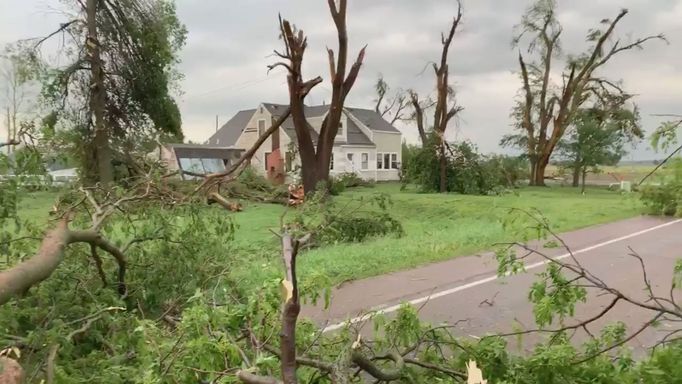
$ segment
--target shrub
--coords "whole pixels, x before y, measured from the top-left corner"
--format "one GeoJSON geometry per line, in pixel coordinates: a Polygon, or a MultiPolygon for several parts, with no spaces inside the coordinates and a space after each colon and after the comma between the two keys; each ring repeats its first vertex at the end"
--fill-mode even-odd
{"type": "Polygon", "coordinates": [[[317,246],[342,242],[362,242],[371,237],[393,235],[400,238],[404,233],[403,228],[400,222],[390,215],[388,208],[392,204],[387,194],[377,194],[369,198],[360,198],[340,203],[334,199],[328,199],[321,193],[311,195],[290,222],[289,226],[301,234],[314,233],[314,242],[317,246]]]}
{"type": "Polygon", "coordinates": [[[680,212],[682,196],[682,185],[670,183],[657,186],[648,185],[641,188],[641,199],[650,213],[655,215],[674,216],[672,215],[680,216],[682,212],[680,212]]]}
{"type": "Polygon", "coordinates": [[[401,223],[386,212],[378,212],[378,213],[358,215],[345,217],[341,216],[330,219],[330,223],[319,236],[320,240],[326,243],[345,242],[362,242],[371,237],[393,234],[399,237],[403,234],[403,229],[401,223]]]}
{"type": "MultiPolygon", "coordinates": [[[[451,144],[447,159],[447,191],[465,194],[484,194],[497,193],[500,189],[515,187],[516,183],[526,175],[526,164],[522,159],[508,156],[485,156],[479,153],[474,145],[466,141],[451,144]]],[[[434,192],[439,190],[440,184],[440,169],[439,158],[434,145],[429,145],[422,148],[410,147],[404,148],[404,165],[401,175],[403,183],[417,184],[423,192],[434,192]]]]}
{"type": "Polygon", "coordinates": [[[669,164],[658,177],[660,185],[645,185],[641,187],[641,193],[640,198],[650,213],[655,215],[678,216],[682,216],[682,159],[676,159],[669,164]]]}
{"type": "Polygon", "coordinates": [[[363,179],[355,173],[351,172],[346,172],[334,177],[330,177],[330,193],[333,195],[337,195],[343,192],[346,188],[363,187],[369,187],[373,186],[373,183],[369,181],[363,179]]]}

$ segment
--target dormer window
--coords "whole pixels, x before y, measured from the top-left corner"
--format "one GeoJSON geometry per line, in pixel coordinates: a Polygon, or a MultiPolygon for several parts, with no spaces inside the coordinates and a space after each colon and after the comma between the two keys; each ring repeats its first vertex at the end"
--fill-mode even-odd
{"type": "Polygon", "coordinates": [[[337,132],[337,136],[344,136],[344,129],[343,122],[339,122],[338,130],[337,132]]]}
{"type": "Polygon", "coordinates": [[[258,135],[261,136],[264,134],[265,130],[266,120],[264,119],[259,119],[258,122],[258,135]]]}

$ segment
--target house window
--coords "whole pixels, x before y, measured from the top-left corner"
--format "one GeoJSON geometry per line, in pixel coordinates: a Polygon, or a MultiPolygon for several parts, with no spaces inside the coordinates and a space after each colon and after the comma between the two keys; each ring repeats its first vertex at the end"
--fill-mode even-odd
{"type": "Polygon", "coordinates": [[[339,122],[338,130],[337,132],[337,136],[344,136],[344,131],[343,122],[339,122]]]}
{"type": "MultiPolygon", "coordinates": [[[[178,158],[179,165],[182,170],[198,174],[207,174],[220,172],[225,170],[225,163],[223,159],[211,158],[178,158]]],[[[187,180],[194,180],[200,177],[184,174],[183,178],[187,180]]]]}
{"type": "Polygon", "coordinates": [[[264,119],[259,119],[258,122],[258,133],[259,137],[263,135],[265,131],[265,126],[266,120],[264,119]]]}
{"type": "Polygon", "coordinates": [[[222,159],[201,159],[201,162],[203,166],[205,173],[215,173],[223,171],[225,168],[224,163],[222,159]]]}
{"type": "Polygon", "coordinates": [[[387,170],[392,169],[398,169],[397,153],[381,153],[377,152],[377,169],[383,169],[387,170]]]}
{"type": "Polygon", "coordinates": [[[265,170],[268,171],[268,167],[267,160],[271,153],[272,152],[265,152],[263,161],[264,167],[265,170]]]}
{"type": "Polygon", "coordinates": [[[294,153],[292,152],[286,152],[285,155],[285,169],[287,173],[293,169],[293,165],[294,153]]]}
{"type": "Polygon", "coordinates": [[[361,156],[361,169],[366,170],[368,169],[369,158],[369,154],[367,153],[362,153],[361,156]]]}
{"type": "Polygon", "coordinates": [[[334,153],[331,154],[330,163],[330,170],[333,170],[334,168],[334,153]]]}

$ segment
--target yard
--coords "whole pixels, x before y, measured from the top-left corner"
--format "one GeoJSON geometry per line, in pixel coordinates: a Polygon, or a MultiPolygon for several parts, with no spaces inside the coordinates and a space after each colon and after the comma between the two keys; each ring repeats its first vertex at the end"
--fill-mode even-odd
{"type": "MultiPolygon", "coordinates": [[[[405,235],[400,238],[388,237],[372,239],[358,244],[338,244],[326,246],[308,252],[300,259],[299,268],[303,277],[314,270],[326,273],[334,284],[408,268],[457,256],[465,255],[488,249],[496,242],[511,240],[501,224],[512,208],[539,209],[557,232],[565,231],[635,216],[641,213],[642,207],[636,194],[625,195],[603,189],[591,188],[582,196],[578,189],[565,187],[539,188],[528,187],[500,196],[479,196],[420,194],[412,190],[401,191],[399,184],[380,184],[372,188],[349,189],[336,199],[342,201],[363,196],[368,197],[379,192],[389,194],[393,203],[389,212],[404,225],[405,235]]],[[[234,244],[226,245],[226,257],[238,257],[241,262],[235,264],[233,275],[247,286],[259,284],[264,280],[276,276],[280,270],[277,241],[269,229],[275,229],[285,208],[279,205],[246,203],[244,211],[232,215],[237,226],[234,244]]],[[[23,201],[22,216],[44,222],[55,197],[54,193],[40,192],[23,201]]]]}

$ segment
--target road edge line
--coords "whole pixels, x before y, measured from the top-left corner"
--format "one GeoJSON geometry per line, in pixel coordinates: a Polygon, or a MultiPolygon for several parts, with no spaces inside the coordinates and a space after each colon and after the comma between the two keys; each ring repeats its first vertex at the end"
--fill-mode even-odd
{"type": "MultiPolygon", "coordinates": [[[[383,314],[395,312],[404,304],[416,305],[424,303],[431,300],[446,296],[478,286],[500,279],[502,277],[497,275],[493,275],[472,282],[420,297],[398,304],[387,307],[374,310],[369,313],[327,326],[322,329],[322,333],[328,333],[342,328],[348,325],[365,321],[378,314],[383,314]]],[[[557,261],[580,254],[638,236],[666,227],[682,222],[682,219],[677,219],[662,224],[635,232],[574,251],[557,256],[551,259],[557,261]]],[[[545,260],[524,266],[526,271],[538,268],[551,262],[551,260],[545,260]]]]}

